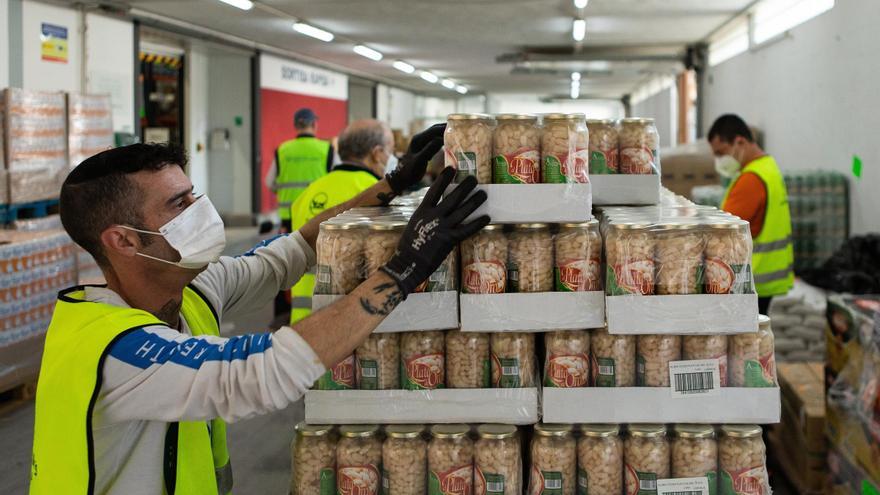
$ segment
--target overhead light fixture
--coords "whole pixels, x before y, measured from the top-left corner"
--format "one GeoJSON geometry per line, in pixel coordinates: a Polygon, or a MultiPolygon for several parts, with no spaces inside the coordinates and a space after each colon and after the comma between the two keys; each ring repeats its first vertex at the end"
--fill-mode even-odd
{"type": "Polygon", "coordinates": [[[426,71],[421,71],[420,76],[422,79],[430,83],[437,83],[439,79],[436,75],[430,72],[426,71]]]}
{"type": "Polygon", "coordinates": [[[400,60],[397,60],[391,65],[396,69],[408,74],[415,72],[415,67],[407,63],[400,60]]]}
{"type": "Polygon", "coordinates": [[[578,85],[574,85],[574,83],[571,87],[571,91],[570,93],[571,99],[577,99],[579,98],[580,90],[580,86],[578,85]]]}
{"type": "Polygon", "coordinates": [[[249,0],[218,0],[221,2],[234,7],[238,8],[242,10],[249,10],[253,8],[253,2],[249,0]]]}
{"type": "Polygon", "coordinates": [[[574,81],[580,81],[581,79],[581,74],[578,72],[572,72],[571,75],[571,80],[574,81]]]}
{"type": "Polygon", "coordinates": [[[456,83],[453,81],[449,79],[445,79],[441,81],[442,86],[446,88],[451,90],[455,90],[456,88],[456,83]]]}
{"type": "Polygon", "coordinates": [[[334,38],[333,33],[316,27],[306,23],[297,22],[292,25],[294,30],[304,35],[312,37],[325,42],[331,42],[334,38]]]}
{"type": "Polygon", "coordinates": [[[574,0],[574,4],[576,8],[581,9],[586,8],[587,4],[588,4],[588,0],[574,0]]]}
{"type": "Polygon", "coordinates": [[[586,21],[583,19],[575,19],[573,22],[572,34],[574,41],[581,41],[585,38],[586,30],[586,21]]]}
{"type": "Polygon", "coordinates": [[[356,45],[353,49],[354,52],[362,56],[374,61],[378,61],[382,60],[383,56],[379,51],[375,50],[364,45],[356,45]]]}
{"type": "Polygon", "coordinates": [[[458,85],[455,89],[458,93],[463,94],[467,94],[468,92],[468,88],[462,85],[458,85]]]}

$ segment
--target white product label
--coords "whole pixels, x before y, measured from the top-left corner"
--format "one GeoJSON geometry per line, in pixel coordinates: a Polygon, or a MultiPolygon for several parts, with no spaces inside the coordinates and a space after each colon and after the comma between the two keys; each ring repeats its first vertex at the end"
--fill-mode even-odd
{"type": "Polygon", "coordinates": [[[697,395],[706,396],[720,396],[720,365],[717,359],[674,361],[669,363],[671,391],[674,398],[679,398],[697,395]]]}
{"type": "Polygon", "coordinates": [[[709,483],[707,477],[697,477],[693,478],[686,478],[666,479],[656,480],[657,495],[709,495],[709,483]]]}

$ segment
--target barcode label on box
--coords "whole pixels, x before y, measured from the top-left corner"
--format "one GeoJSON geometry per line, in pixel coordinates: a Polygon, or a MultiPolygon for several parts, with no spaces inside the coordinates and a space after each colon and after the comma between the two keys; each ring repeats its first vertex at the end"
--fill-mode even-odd
{"type": "Polygon", "coordinates": [[[656,487],[657,495],[709,495],[709,483],[707,477],[697,477],[693,478],[660,479],[656,481],[656,487]]]}
{"type": "Polygon", "coordinates": [[[693,396],[720,396],[720,365],[717,359],[702,360],[674,361],[669,363],[670,381],[672,396],[678,398],[693,396]]]}

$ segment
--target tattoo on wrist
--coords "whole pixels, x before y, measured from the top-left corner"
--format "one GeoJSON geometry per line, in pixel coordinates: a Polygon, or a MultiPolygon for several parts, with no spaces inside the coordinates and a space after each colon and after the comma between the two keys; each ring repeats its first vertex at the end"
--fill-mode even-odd
{"type": "Polygon", "coordinates": [[[384,292],[389,291],[382,302],[378,306],[373,304],[368,298],[364,297],[360,298],[360,303],[363,310],[370,315],[377,315],[386,316],[390,314],[403,299],[403,295],[397,287],[395,283],[381,283],[373,288],[374,294],[381,294],[384,292]]]}

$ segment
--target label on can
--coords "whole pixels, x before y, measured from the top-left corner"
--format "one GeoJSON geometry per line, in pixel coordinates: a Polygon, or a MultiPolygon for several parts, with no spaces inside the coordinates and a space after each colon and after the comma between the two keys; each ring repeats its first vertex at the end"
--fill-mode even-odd
{"type": "Polygon", "coordinates": [[[383,465],[382,471],[382,475],[381,494],[384,495],[391,495],[390,488],[390,475],[383,465]]]}
{"type": "Polygon", "coordinates": [[[636,386],[646,386],[646,360],[641,354],[637,354],[636,359],[636,386]]]}
{"type": "Polygon", "coordinates": [[[655,167],[655,158],[657,155],[657,150],[647,148],[634,147],[630,148],[620,148],[620,160],[619,173],[624,174],[656,174],[655,167]]]}
{"type": "Polygon", "coordinates": [[[540,153],[535,148],[522,148],[513,153],[496,155],[494,158],[495,183],[502,184],[533,184],[540,183],[540,153]]]}
{"type": "Polygon", "coordinates": [[[493,361],[495,369],[499,371],[497,374],[493,372],[493,388],[521,388],[520,369],[520,363],[518,358],[500,358],[493,353],[491,357],[493,361]]]}
{"type": "Polygon", "coordinates": [[[430,276],[428,280],[423,285],[421,292],[437,292],[454,290],[454,288],[450,282],[449,271],[449,263],[447,259],[430,276]]]}
{"type": "Polygon", "coordinates": [[[403,389],[414,390],[443,388],[445,383],[442,383],[444,368],[444,355],[441,353],[416,355],[401,361],[401,376],[403,379],[403,389]]]}
{"type": "Polygon", "coordinates": [[[629,464],[625,464],[625,487],[626,495],[656,495],[657,491],[657,481],[658,477],[656,473],[638,471],[629,464]]]}
{"type": "Polygon", "coordinates": [[[319,495],[333,495],[336,491],[336,474],[334,469],[324,468],[320,470],[319,481],[319,495]]]}
{"type": "Polygon", "coordinates": [[[337,491],[337,495],[378,495],[380,487],[380,474],[378,469],[375,465],[367,464],[368,465],[348,466],[338,468],[337,491]]]}
{"type": "Polygon", "coordinates": [[[452,165],[457,169],[455,181],[460,182],[468,176],[477,176],[477,160],[475,152],[467,151],[455,151],[451,153],[451,160],[447,160],[447,165],[452,165]]]}
{"type": "Polygon", "coordinates": [[[462,289],[464,293],[479,294],[489,294],[504,293],[506,288],[506,282],[508,274],[505,265],[498,261],[480,261],[466,265],[462,271],[462,289]]]}
{"type": "Polygon", "coordinates": [[[710,495],[711,491],[707,477],[690,477],[688,478],[674,478],[657,480],[657,495],[710,495]]]}
{"type": "Polygon", "coordinates": [[[358,359],[358,388],[365,390],[378,390],[378,364],[376,360],[370,359],[358,359]]]}
{"type": "Polygon", "coordinates": [[[589,149],[577,149],[573,154],[568,152],[560,153],[552,153],[548,154],[544,157],[542,174],[544,183],[588,183],[589,155],[589,149]]]}
{"type": "Polygon", "coordinates": [[[589,495],[589,474],[582,468],[578,465],[577,474],[577,478],[576,495],[589,495]]]}
{"type": "Polygon", "coordinates": [[[474,495],[503,495],[505,490],[505,478],[503,474],[495,473],[485,472],[478,466],[475,467],[474,484],[474,495]]]}
{"type": "Polygon", "coordinates": [[[765,495],[766,475],[766,471],[763,465],[759,465],[734,471],[722,470],[720,478],[720,487],[719,492],[724,495],[765,495]]]}
{"type": "Polygon", "coordinates": [[[595,355],[591,355],[592,373],[591,380],[591,385],[595,387],[615,387],[616,385],[615,360],[613,358],[601,357],[596,357],[595,355]]]}
{"type": "Polygon", "coordinates": [[[332,270],[330,266],[326,265],[316,265],[315,283],[314,294],[333,294],[332,277],[332,270]]]}
{"type": "Polygon", "coordinates": [[[598,150],[594,150],[590,151],[589,170],[591,174],[618,174],[618,151],[616,148],[605,152],[598,150]]]}
{"type": "Polygon", "coordinates": [[[473,490],[473,464],[463,465],[443,472],[430,471],[428,483],[428,495],[471,495],[473,490]]]}
{"type": "Polygon", "coordinates": [[[482,374],[480,382],[482,388],[490,388],[492,384],[491,375],[491,359],[483,359],[482,374]]]}
{"type": "Polygon", "coordinates": [[[647,295],[652,295],[654,292],[654,260],[645,259],[631,262],[607,266],[607,286],[606,290],[609,295],[626,295],[630,294],[647,295]]]}
{"type": "Polygon", "coordinates": [[[355,386],[355,359],[354,355],[350,355],[334,366],[318,379],[314,388],[317,390],[340,390],[353,389],[355,386]]]}
{"type": "Polygon", "coordinates": [[[555,291],[560,292],[593,291],[601,290],[601,260],[598,258],[592,258],[587,260],[564,260],[556,265],[554,270],[555,274],[555,291]]]}
{"type": "Polygon", "coordinates": [[[772,352],[768,355],[762,356],[757,360],[750,359],[744,361],[744,375],[745,387],[774,387],[775,365],[775,360],[774,353],[772,352]]]}
{"type": "Polygon", "coordinates": [[[519,269],[517,264],[513,262],[509,262],[507,266],[507,292],[514,293],[519,293],[519,269]]]}
{"type": "Polygon", "coordinates": [[[563,495],[563,486],[564,480],[562,472],[556,471],[547,471],[539,470],[533,466],[531,472],[529,487],[529,495],[563,495]]]}
{"type": "Polygon", "coordinates": [[[707,257],[705,260],[704,276],[706,293],[711,294],[744,294],[751,293],[752,289],[752,280],[750,266],[749,264],[729,264],[717,257],[707,257]]]}
{"type": "Polygon", "coordinates": [[[547,370],[545,378],[545,386],[550,387],[567,388],[584,387],[587,385],[590,363],[587,355],[583,353],[571,355],[559,355],[549,354],[547,361],[547,370]]]}

